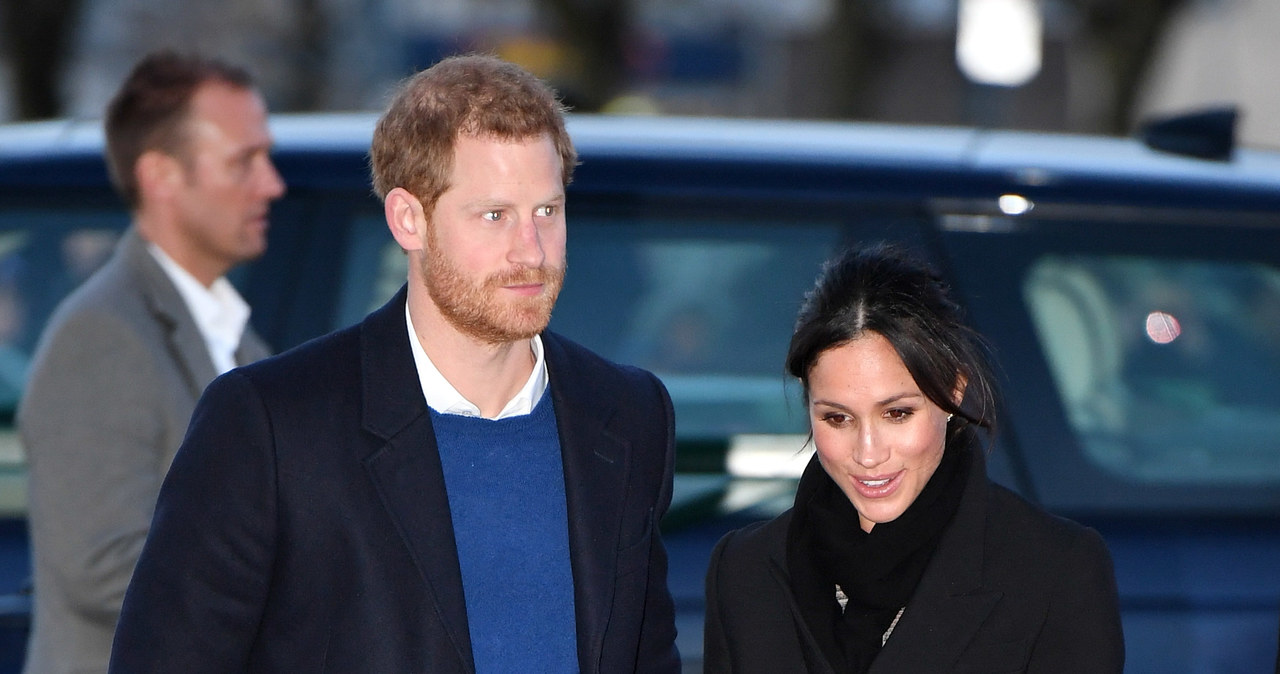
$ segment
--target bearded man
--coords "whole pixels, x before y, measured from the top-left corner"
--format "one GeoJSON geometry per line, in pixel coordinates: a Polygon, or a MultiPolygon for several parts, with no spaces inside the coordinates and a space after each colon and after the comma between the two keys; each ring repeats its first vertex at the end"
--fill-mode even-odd
{"type": "Polygon", "coordinates": [[[565,274],[565,191],[577,159],[552,89],[522,69],[489,56],[461,56],[445,60],[407,80],[376,127],[371,155],[373,178],[392,235],[409,257],[408,283],[390,302],[359,324],[218,379],[207,389],[160,494],[152,528],[126,599],[111,664],[117,672],[677,672],[674,607],[667,585],[667,557],[657,526],[671,499],[674,442],[672,405],[665,389],[651,373],[610,363],[545,328],[565,274]]]}

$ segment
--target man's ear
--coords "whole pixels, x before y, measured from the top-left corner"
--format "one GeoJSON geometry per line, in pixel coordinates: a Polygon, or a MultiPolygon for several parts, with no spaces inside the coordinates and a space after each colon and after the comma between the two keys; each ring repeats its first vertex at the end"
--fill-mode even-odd
{"type": "Polygon", "coordinates": [[[402,188],[397,187],[388,192],[384,199],[384,213],[387,224],[394,239],[406,251],[419,250],[424,247],[426,222],[425,211],[421,203],[413,194],[402,188]]]}
{"type": "Polygon", "coordinates": [[[134,165],[134,176],[138,186],[140,195],[144,197],[162,197],[171,195],[174,189],[183,179],[183,168],[178,159],[157,150],[148,150],[138,157],[134,165]]]}

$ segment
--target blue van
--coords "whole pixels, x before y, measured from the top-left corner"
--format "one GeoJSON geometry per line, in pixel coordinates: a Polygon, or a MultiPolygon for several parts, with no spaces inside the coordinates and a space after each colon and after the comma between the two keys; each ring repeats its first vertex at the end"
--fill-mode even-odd
{"type": "MultiPolygon", "coordinates": [[[[582,159],[568,198],[570,271],[552,325],[607,356],[657,372],[671,391],[677,411],[679,449],[676,503],[664,525],[687,671],[700,671],[703,575],[711,548],[722,532],[787,508],[806,452],[806,421],[795,386],[784,378],[782,364],[796,310],[824,260],[850,243],[889,240],[917,249],[947,275],[995,355],[1003,386],[1002,429],[992,442],[992,477],[1051,510],[1099,529],[1116,559],[1130,672],[1260,672],[1275,666],[1280,617],[1280,154],[1220,146],[1191,154],[1163,151],[1134,139],[829,122],[577,116],[569,125],[582,159]]],[[[102,261],[129,218],[108,186],[97,125],[81,121],[0,126],[0,596],[0,673],[20,667],[29,600],[23,459],[11,422],[31,348],[54,304],[102,261]]],[[[275,116],[276,162],[290,189],[273,210],[268,253],[233,278],[253,307],[253,323],[278,351],[359,319],[391,295],[405,279],[405,258],[388,234],[368,181],[366,153],[375,117],[370,115],[275,116]]]]}

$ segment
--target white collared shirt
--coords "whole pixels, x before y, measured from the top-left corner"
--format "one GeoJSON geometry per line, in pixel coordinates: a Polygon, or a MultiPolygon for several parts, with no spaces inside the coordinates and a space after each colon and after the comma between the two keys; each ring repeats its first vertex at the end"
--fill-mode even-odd
{"type": "MultiPolygon", "coordinates": [[[[447,380],[427,355],[418,338],[406,302],[405,315],[410,344],[420,382],[427,404],[438,413],[478,417],[482,415],[478,406],[464,398],[447,380]]],[[[549,379],[540,335],[535,335],[529,342],[535,358],[533,370],[522,389],[511,399],[494,419],[500,419],[529,414],[541,399],[547,388],[549,379]]]]}
{"type": "Polygon", "coordinates": [[[220,375],[236,366],[235,353],[238,348],[250,315],[250,308],[226,277],[219,277],[208,289],[171,258],[156,244],[148,242],[148,250],[177,289],[189,311],[205,343],[215,368],[220,375]]]}

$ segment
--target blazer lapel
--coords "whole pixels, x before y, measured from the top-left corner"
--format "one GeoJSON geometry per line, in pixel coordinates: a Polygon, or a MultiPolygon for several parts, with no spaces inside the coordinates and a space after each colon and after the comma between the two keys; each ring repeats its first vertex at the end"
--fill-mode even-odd
{"type": "Polygon", "coordinates": [[[945,534],[900,621],[869,671],[874,674],[908,671],[949,671],[1002,596],[1001,592],[984,589],[982,578],[984,547],[987,488],[986,472],[980,449],[972,448],[974,457],[965,491],[953,522],[945,534]]]}
{"type": "Polygon", "coordinates": [[[433,610],[447,632],[465,671],[474,669],[460,569],[442,467],[429,414],[413,362],[404,315],[405,288],[361,325],[361,355],[363,366],[364,429],[385,441],[363,463],[431,595],[433,610]]]}
{"type": "Polygon", "coordinates": [[[269,356],[271,352],[268,346],[250,325],[246,325],[239,344],[235,353],[235,362],[237,366],[250,364],[269,356]]]}
{"type": "Polygon", "coordinates": [[[568,362],[568,355],[558,337],[551,333],[544,333],[543,338],[552,396],[562,451],[569,527],[569,540],[577,621],[579,659],[591,672],[599,662],[614,592],[621,511],[626,490],[631,444],[624,436],[609,429],[615,403],[610,392],[597,389],[594,382],[576,372],[568,362]]]}
{"type": "MultiPolygon", "coordinates": [[[[141,281],[143,293],[150,311],[155,318],[167,331],[167,346],[184,378],[193,397],[198,399],[207,385],[218,375],[205,342],[189,309],[171,280],[147,249],[147,243],[131,228],[121,237],[120,250],[130,268],[134,269],[141,281]]],[[[270,354],[269,347],[247,324],[235,354],[236,365],[243,365],[265,358],[270,354]]]]}
{"type": "Polygon", "coordinates": [[[203,338],[178,290],[148,250],[146,242],[131,227],[122,237],[119,246],[127,265],[137,273],[148,308],[157,321],[166,328],[167,347],[193,398],[198,399],[207,385],[216,377],[217,373],[203,338]]]}

